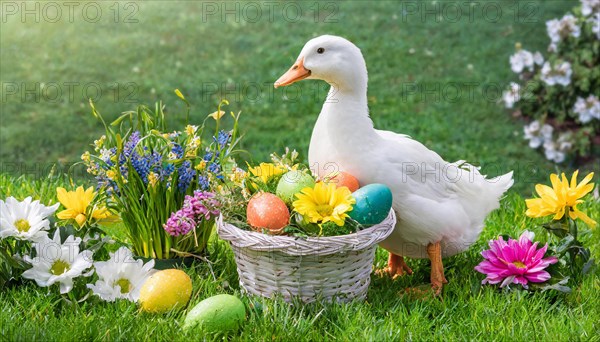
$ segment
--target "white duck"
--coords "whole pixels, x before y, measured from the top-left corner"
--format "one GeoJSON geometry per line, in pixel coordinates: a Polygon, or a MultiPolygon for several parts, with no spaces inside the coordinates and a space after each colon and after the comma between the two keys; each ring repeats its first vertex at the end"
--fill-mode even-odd
{"type": "Polygon", "coordinates": [[[390,252],[387,271],[392,277],[412,272],[404,261],[404,256],[415,258],[430,258],[432,263],[431,282],[435,292],[439,293],[447,281],[444,276],[442,258],[464,251],[476,241],[483,228],[485,218],[493,210],[499,207],[500,197],[513,185],[512,172],[489,180],[473,166],[462,161],[451,163],[446,162],[436,153],[408,136],[374,129],[368,110],[367,99],[367,68],[360,49],[344,38],[324,34],[307,42],[293,66],[275,82],[275,87],[285,86],[303,79],[318,79],[328,82],[331,87],[313,131],[309,149],[309,162],[321,177],[338,170],[345,171],[356,177],[361,184],[382,183],[390,187],[393,194],[393,207],[398,217],[394,232],[380,245],[390,252]]]}

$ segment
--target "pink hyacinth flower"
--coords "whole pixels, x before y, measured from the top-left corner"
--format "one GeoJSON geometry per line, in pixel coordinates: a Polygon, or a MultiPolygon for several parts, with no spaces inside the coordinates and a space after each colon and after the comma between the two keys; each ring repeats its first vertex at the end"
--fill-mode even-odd
{"type": "Polygon", "coordinates": [[[502,287],[512,284],[521,284],[524,288],[528,288],[528,282],[539,283],[547,281],[551,276],[545,269],[550,265],[555,263],[559,260],[554,256],[544,258],[548,245],[538,249],[538,242],[533,243],[532,240],[534,236],[533,232],[525,231],[518,240],[511,239],[504,241],[502,237],[489,242],[490,250],[485,250],[481,253],[485,260],[475,267],[475,270],[487,276],[481,283],[498,284],[502,287]]]}

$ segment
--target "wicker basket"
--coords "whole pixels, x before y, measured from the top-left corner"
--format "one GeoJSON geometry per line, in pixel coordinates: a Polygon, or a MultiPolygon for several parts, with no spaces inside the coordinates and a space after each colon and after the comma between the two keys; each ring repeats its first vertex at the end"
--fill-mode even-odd
{"type": "Polygon", "coordinates": [[[247,293],[271,298],[280,294],[287,302],[296,297],[307,303],[319,300],[329,301],[334,300],[345,302],[365,298],[370,281],[376,244],[385,239],[393,230],[396,220],[392,209],[388,216],[382,223],[349,235],[331,237],[307,238],[299,238],[287,236],[274,236],[252,231],[243,230],[224,222],[221,216],[217,221],[217,232],[222,239],[230,242],[235,255],[241,288],[247,293]]]}

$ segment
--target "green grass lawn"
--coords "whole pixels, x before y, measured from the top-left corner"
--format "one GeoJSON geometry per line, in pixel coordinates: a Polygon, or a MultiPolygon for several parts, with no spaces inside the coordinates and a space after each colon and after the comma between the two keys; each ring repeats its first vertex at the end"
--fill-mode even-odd
{"type": "MultiPolygon", "coordinates": [[[[507,60],[519,40],[530,50],[544,51],[549,41],[546,35],[545,20],[560,16],[572,8],[578,1],[529,1],[525,4],[504,1],[468,6],[461,2],[346,1],[342,2],[300,2],[287,7],[281,2],[256,12],[255,2],[238,2],[228,5],[218,2],[182,1],[153,1],[136,3],[104,3],[98,22],[92,23],[93,12],[82,14],[83,6],[75,8],[71,19],[65,7],[60,21],[48,22],[53,17],[48,8],[37,24],[34,16],[7,15],[0,31],[0,77],[3,87],[0,122],[0,163],[4,172],[44,176],[48,163],[61,162],[64,166],[76,161],[88,145],[103,132],[102,126],[90,114],[87,97],[95,98],[99,110],[110,119],[140,103],[150,104],[163,99],[170,113],[181,113],[183,108],[172,91],[179,87],[193,105],[192,122],[200,122],[224,96],[233,102],[229,109],[242,112],[241,130],[246,134],[243,146],[258,160],[266,159],[270,152],[290,146],[306,154],[311,130],[326,94],[325,83],[308,80],[283,89],[272,90],[272,82],[290,66],[306,41],[315,36],[326,33],[344,36],[356,43],[365,55],[370,74],[369,97],[372,118],[378,128],[409,134],[450,160],[464,159],[483,166],[483,170],[493,175],[515,170],[518,191],[530,191],[531,184],[543,180],[555,166],[527,146],[522,137],[522,124],[514,120],[497,102],[501,91],[514,76],[507,60]]],[[[181,123],[184,117],[172,117],[173,123],[181,123]]]]}
{"type": "MultiPolygon", "coordinates": [[[[419,259],[407,261],[416,273],[396,280],[373,275],[367,301],[347,304],[332,304],[290,305],[280,300],[243,297],[239,290],[236,268],[232,253],[225,242],[213,238],[210,248],[215,280],[206,264],[198,263],[184,270],[191,276],[194,286],[190,304],[186,310],[162,315],[153,315],[140,312],[135,304],[124,301],[108,303],[92,298],[75,308],[66,304],[57,293],[58,289],[39,288],[34,282],[14,283],[0,292],[0,339],[5,340],[148,340],[209,340],[222,338],[213,336],[204,336],[198,331],[184,333],[181,328],[187,310],[203,299],[216,294],[227,293],[241,296],[247,305],[252,304],[255,308],[247,310],[247,319],[239,332],[230,336],[231,340],[289,341],[328,340],[356,341],[369,340],[518,340],[564,341],[583,340],[597,341],[600,331],[600,274],[598,270],[586,278],[582,285],[570,294],[513,292],[499,290],[495,287],[480,285],[483,276],[472,269],[482,260],[479,252],[487,247],[487,241],[502,233],[516,237],[525,229],[530,229],[537,233],[536,239],[545,242],[546,236],[542,228],[535,228],[541,222],[526,218],[523,198],[512,191],[503,202],[501,208],[489,217],[484,231],[478,242],[466,252],[445,260],[445,272],[450,283],[446,286],[441,299],[420,299],[404,294],[405,289],[428,284],[430,263],[419,259]]],[[[53,203],[53,182],[43,181],[34,182],[3,176],[0,180],[2,198],[9,194],[21,198],[31,193],[53,203]]],[[[600,257],[600,229],[582,236],[596,258],[600,257]]],[[[600,205],[588,197],[588,203],[580,208],[593,217],[600,218],[600,205]]],[[[385,265],[387,254],[383,249],[378,249],[375,262],[377,269],[385,265]]]]}

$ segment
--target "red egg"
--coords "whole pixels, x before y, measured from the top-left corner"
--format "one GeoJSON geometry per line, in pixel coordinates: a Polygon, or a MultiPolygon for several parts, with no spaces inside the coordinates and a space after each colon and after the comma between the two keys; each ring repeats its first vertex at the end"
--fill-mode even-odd
{"type": "Polygon", "coordinates": [[[350,174],[346,172],[340,171],[332,177],[326,177],[327,181],[325,182],[336,184],[337,187],[346,187],[352,192],[356,191],[360,186],[358,181],[355,177],[350,174]]]}
{"type": "Polygon", "coordinates": [[[257,229],[265,228],[271,231],[276,231],[281,229],[288,225],[290,217],[289,211],[283,200],[271,193],[262,192],[253,196],[250,200],[247,207],[247,222],[253,227],[257,229]]]}

